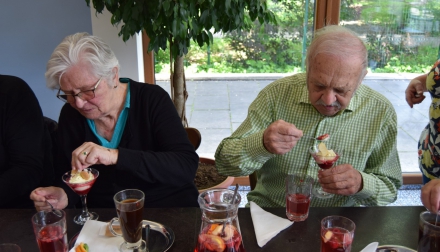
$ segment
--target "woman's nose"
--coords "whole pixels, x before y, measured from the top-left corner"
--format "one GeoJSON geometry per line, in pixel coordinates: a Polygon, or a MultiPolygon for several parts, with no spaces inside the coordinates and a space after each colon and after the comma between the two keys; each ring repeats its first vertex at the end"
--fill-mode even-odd
{"type": "Polygon", "coordinates": [[[79,97],[77,96],[73,97],[75,98],[75,106],[78,108],[82,108],[86,102],[87,101],[85,101],[79,97]]]}

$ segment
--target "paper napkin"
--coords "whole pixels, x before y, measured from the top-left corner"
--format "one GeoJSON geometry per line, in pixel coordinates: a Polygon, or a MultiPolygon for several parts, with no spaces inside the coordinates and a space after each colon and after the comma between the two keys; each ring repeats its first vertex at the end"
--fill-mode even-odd
{"type": "Polygon", "coordinates": [[[87,243],[91,251],[119,252],[120,245],[124,240],[122,236],[112,237],[104,236],[99,234],[100,230],[106,227],[108,223],[107,222],[103,222],[91,220],[88,220],[84,225],[75,243],[75,246],[68,252],[75,252],[75,248],[80,242],[87,243]]]}
{"type": "Polygon", "coordinates": [[[378,242],[373,242],[369,244],[362,250],[359,252],[375,252],[378,246],[378,242]]]}
{"type": "Polygon", "coordinates": [[[293,224],[290,220],[279,217],[264,210],[255,203],[250,200],[250,210],[255,232],[256,237],[258,245],[262,247],[270,240],[280,232],[293,224]]]}

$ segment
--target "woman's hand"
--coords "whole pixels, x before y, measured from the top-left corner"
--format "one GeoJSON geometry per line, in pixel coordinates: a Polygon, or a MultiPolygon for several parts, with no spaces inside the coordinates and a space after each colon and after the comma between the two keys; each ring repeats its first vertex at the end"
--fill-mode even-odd
{"type": "Polygon", "coordinates": [[[424,185],[421,190],[421,200],[423,204],[427,209],[433,213],[437,213],[440,209],[440,179],[433,179],[424,185]]]}
{"type": "Polygon", "coordinates": [[[426,91],[426,84],[425,86],[426,80],[426,76],[428,75],[423,75],[415,78],[411,80],[406,90],[405,91],[406,100],[409,106],[412,108],[414,104],[418,104],[422,102],[425,98],[426,97],[422,94],[426,91]]]}
{"type": "Polygon", "coordinates": [[[30,195],[30,199],[34,201],[34,205],[37,211],[46,210],[50,209],[50,207],[47,203],[46,201],[48,201],[52,204],[55,209],[63,209],[67,206],[68,202],[68,200],[67,196],[65,192],[62,188],[56,187],[39,187],[32,191],[30,195]]]}
{"type": "Polygon", "coordinates": [[[71,164],[73,169],[82,170],[95,164],[112,165],[117,163],[118,157],[118,149],[112,149],[106,148],[91,142],[86,142],[72,152],[72,160],[71,164]]]}

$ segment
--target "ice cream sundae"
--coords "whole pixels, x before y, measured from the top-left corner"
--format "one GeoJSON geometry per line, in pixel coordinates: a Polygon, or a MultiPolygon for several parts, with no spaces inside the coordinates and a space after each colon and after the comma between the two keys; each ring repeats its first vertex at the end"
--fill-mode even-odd
{"type": "Polygon", "coordinates": [[[325,143],[322,142],[318,144],[317,152],[313,153],[311,153],[319,167],[323,169],[328,169],[332,167],[334,163],[338,160],[339,156],[334,150],[330,149],[329,150],[325,144],[325,143]]]}

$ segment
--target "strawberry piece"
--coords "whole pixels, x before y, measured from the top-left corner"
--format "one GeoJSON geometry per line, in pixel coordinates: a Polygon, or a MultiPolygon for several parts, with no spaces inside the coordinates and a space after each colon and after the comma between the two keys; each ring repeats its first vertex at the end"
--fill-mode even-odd
{"type": "Polygon", "coordinates": [[[322,136],[317,137],[317,140],[324,141],[328,139],[330,137],[329,134],[325,133],[327,134],[320,135],[322,136]]]}

